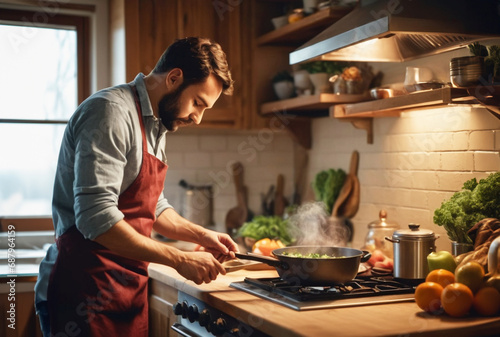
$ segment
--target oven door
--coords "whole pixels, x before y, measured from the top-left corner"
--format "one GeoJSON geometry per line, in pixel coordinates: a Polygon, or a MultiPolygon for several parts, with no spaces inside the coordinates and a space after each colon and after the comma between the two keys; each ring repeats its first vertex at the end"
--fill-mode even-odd
{"type": "Polygon", "coordinates": [[[179,336],[188,337],[204,337],[192,331],[187,327],[186,327],[180,323],[174,323],[171,327],[172,330],[176,332],[179,336]]]}
{"type": "Polygon", "coordinates": [[[239,320],[219,310],[196,298],[183,292],[178,291],[178,301],[174,306],[174,313],[179,316],[179,320],[171,326],[171,329],[182,336],[189,337],[222,336],[237,336],[268,337],[268,335],[261,332],[258,328],[250,326],[239,320]]]}

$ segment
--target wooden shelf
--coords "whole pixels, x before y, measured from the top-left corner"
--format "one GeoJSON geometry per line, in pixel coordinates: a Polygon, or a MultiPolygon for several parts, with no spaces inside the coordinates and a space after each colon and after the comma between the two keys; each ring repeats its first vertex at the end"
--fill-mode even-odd
{"type": "Polygon", "coordinates": [[[395,116],[399,116],[401,112],[408,109],[417,108],[423,109],[452,104],[480,104],[490,111],[495,117],[500,118],[500,86],[487,86],[483,87],[461,88],[452,88],[448,87],[426,91],[416,92],[411,94],[366,102],[350,104],[339,104],[329,107],[331,117],[350,122],[357,128],[366,130],[368,143],[373,143],[373,118],[395,116]]]}
{"type": "Polygon", "coordinates": [[[317,95],[306,95],[293,98],[265,103],[261,105],[261,113],[264,114],[285,113],[291,111],[301,111],[328,110],[333,104],[350,103],[360,102],[369,100],[370,98],[368,93],[359,95],[347,94],[342,94],[325,93],[317,95]]]}
{"type": "Polygon", "coordinates": [[[324,29],[332,24],[344,16],[353,9],[350,7],[333,7],[324,9],[305,17],[298,21],[289,24],[258,37],[256,40],[257,45],[273,44],[274,45],[295,45],[303,43],[316,35],[324,29]]]}
{"type": "Polygon", "coordinates": [[[414,108],[422,108],[453,103],[470,103],[476,99],[469,94],[466,88],[454,88],[447,87],[438,89],[416,92],[411,94],[353,104],[340,104],[330,107],[330,116],[336,118],[363,118],[378,117],[397,116],[403,110],[414,108]]]}

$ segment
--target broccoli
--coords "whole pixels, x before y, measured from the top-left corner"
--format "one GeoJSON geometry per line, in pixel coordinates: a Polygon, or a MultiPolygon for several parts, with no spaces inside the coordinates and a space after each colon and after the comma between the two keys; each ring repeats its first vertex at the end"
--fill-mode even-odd
{"type": "Polygon", "coordinates": [[[472,239],[467,235],[467,231],[484,218],[500,218],[500,192],[500,172],[492,174],[486,178],[478,181],[474,178],[465,182],[461,191],[456,192],[449,200],[442,203],[441,207],[435,210],[433,219],[436,224],[444,227],[450,240],[462,243],[472,243],[472,239]]]}

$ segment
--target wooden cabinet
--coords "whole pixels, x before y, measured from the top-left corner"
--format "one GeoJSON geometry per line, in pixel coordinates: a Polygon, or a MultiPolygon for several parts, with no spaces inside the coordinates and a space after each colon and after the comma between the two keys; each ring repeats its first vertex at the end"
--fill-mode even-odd
{"type": "Polygon", "coordinates": [[[42,337],[42,335],[38,319],[35,312],[34,303],[34,286],[36,282],[36,277],[19,277],[15,278],[15,287],[11,289],[9,282],[12,278],[2,277],[0,285],[0,318],[2,322],[0,332],[0,336],[11,337],[42,337]],[[10,308],[13,303],[15,305],[14,310],[10,308]],[[8,312],[11,310],[14,312],[8,312]]]}
{"type": "Polygon", "coordinates": [[[176,322],[177,318],[173,311],[173,306],[177,301],[177,290],[162,283],[154,279],[150,279],[149,310],[149,319],[150,329],[149,336],[152,337],[165,337],[176,336],[176,334],[169,328],[176,322]]]}
{"type": "MultiPolygon", "coordinates": [[[[126,57],[126,80],[130,81],[140,72],[147,74],[153,69],[158,59],[168,45],[178,38],[188,36],[201,36],[211,38],[220,43],[227,55],[232,74],[235,81],[235,90],[232,96],[222,95],[214,107],[205,114],[202,124],[195,127],[235,129],[263,129],[280,130],[286,127],[303,147],[310,148],[311,143],[310,130],[310,116],[298,117],[296,113],[290,114],[285,110],[279,110],[272,107],[268,110],[262,110],[262,104],[276,100],[271,81],[273,76],[279,71],[289,69],[289,53],[333,23],[348,12],[344,9],[326,9],[277,30],[272,29],[271,18],[283,15],[285,6],[301,6],[302,1],[282,0],[256,0],[252,1],[232,0],[209,1],[205,0],[111,0],[112,23],[123,20],[126,57]]],[[[321,99],[320,108],[326,112],[331,101],[321,99]]],[[[294,100],[294,110],[300,110],[302,102],[294,100]]],[[[303,110],[309,109],[311,102],[304,102],[303,110]]]]}
{"type": "Polygon", "coordinates": [[[154,0],[148,1],[132,0],[122,3],[122,8],[116,4],[120,1],[115,0],[111,10],[115,16],[117,11],[123,11],[125,32],[126,66],[126,81],[132,81],[139,71],[147,74],[153,69],[157,61],[164,51],[175,39],[190,36],[197,36],[210,38],[219,43],[226,53],[233,78],[236,83],[234,92],[232,96],[221,95],[213,109],[207,111],[203,119],[203,123],[196,127],[227,128],[240,129],[249,127],[244,116],[243,100],[248,86],[244,81],[242,65],[244,58],[242,52],[244,43],[243,32],[246,28],[242,24],[244,13],[241,5],[235,5],[235,1],[225,0],[212,1],[200,0],[154,0]]]}

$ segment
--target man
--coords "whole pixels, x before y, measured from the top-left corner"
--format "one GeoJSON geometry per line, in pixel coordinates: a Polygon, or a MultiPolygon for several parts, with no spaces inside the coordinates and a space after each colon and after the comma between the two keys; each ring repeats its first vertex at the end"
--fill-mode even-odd
{"type": "Polygon", "coordinates": [[[209,282],[225,271],[221,264],[224,260],[232,258],[238,249],[236,244],[228,235],[207,230],[179,216],[163,196],[164,179],[167,169],[165,152],[165,133],[181,126],[200,123],[206,109],[210,109],[222,93],[232,94],[233,83],[224,53],[218,44],[206,39],[187,38],[175,41],[161,57],[153,71],[147,77],[140,73],[132,83],[101,90],[82,103],[69,121],[61,144],[53,197],[53,218],[56,235],[56,244],[52,245],[40,267],[40,272],[36,287],[36,307],[45,336],[148,336],[147,269],[149,261],[174,267],[181,275],[199,284],[209,282]],[[153,228],[159,233],[170,238],[198,243],[203,251],[183,252],[149,238],[153,228]]]}

